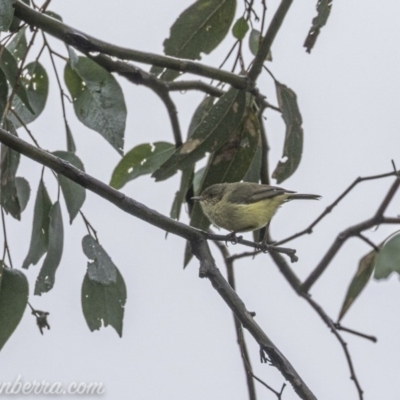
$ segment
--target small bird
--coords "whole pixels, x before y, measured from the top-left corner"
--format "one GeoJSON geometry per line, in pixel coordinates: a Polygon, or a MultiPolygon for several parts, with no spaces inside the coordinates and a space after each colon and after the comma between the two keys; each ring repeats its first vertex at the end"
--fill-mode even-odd
{"type": "Polygon", "coordinates": [[[204,213],[214,225],[230,231],[234,234],[241,232],[246,232],[261,229],[267,225],[276,212],[280,205],[290,200],[303,199],[307,199],[317,200],[322,196],[309,194],[300,194],[278,187],[261,184],[246,182],[237,182],[235,183],[221,183],[210,186],[203,191],[200,196],[192,197],[192,200],[199,201],[204,213]]]}

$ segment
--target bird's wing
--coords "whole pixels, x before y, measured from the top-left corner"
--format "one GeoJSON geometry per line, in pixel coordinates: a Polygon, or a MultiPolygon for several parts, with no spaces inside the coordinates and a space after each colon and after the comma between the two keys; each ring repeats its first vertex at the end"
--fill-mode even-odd
{"type": "Polygon", "coordinates": [[[252,186],[252,193],[249,198],[249,186],[246,187],[242,186],[238,186],[234,192],[230,195],[229,200],[234,203],[246,203],[248,204],[257,202],[266,199],[271,198],[287,193],[296,193],[291,191],[278,187],[266,185],[261,185],[254,183],[252,186]]]}
{"type": "Polygon", "coordinates": [[[249,200],[249,203],[257,202],[266,199],[275,197],[280,195],[294,193],[296,192],[290,191],[279,187],[264,185],[258,188],[253,194],[249,200]]]}

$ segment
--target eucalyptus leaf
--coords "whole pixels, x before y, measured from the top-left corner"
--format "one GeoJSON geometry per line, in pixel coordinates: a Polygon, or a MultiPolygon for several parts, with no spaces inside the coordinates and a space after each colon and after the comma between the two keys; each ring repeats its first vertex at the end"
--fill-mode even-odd
{"type": "Polygon", "coordinates": [[[332,5],[332,0],[319,0],[317,3],[317,15],[312,21],[312,25],[307,36],[303,46],[305,47],[307,52],[310,53],[315,44],[318,37],[321,29],[326,23],[329,17],[332,5]]]}
{"type": "Polygon", "coordinates": [[[64,75],[65,82],[72,97],[75,113],[77,117],[83,124],[99,133],[121,154],[123,153],[125,127],[127,112],[124,97],[120,86],[114,77],[105,69],[86,57],[79,57],[78,62],[72,67],[69,61],[65,66],[64,75]]]}
{"type": "Polygon", "coordinates": [[[216,100],[216,98],[212,96],[206,96],[201,102],[196,109],[192,117],[191,121],[189,125],[187,136],[187,139],[190,139],[194,132],[207,115],[213,106],[216,100]]]}
{"type": "Polygon", "coordinates": [[[376,252],[373,250],[367,254],[360,260],[359,264],[358,269],[350,284],[345,297],[341,310],[339,314],[338,321],[340,321],[347,312],[357,298],[365,287],[369,281],[371,277],[374,270],[375,264],[376,252]]]}
{"type": "Polygon", "coordinates": [[[48,250],[41,269],[36,281],[34,295],[40,295],[49,291],[53,288],[55,281],[55,274],[61,260],[63,249],[63,224],[61,210],[58,200],[51,208],[49,214],[50,223],[49,224],[49,233],[48,250]]]}
{"type": "Polygon", "coordinates": [[[51,207],[51,201],[45,186],[43,180],[40,180],[34,207],[34,212],[32,232],[29,250],[27,255],[23,263],[22,268],[28,268],[31,264],[36,265],[42,256],[47,252],[49,237],[49,214],[51,207]]]}
{"type": "Polygon", "coordinates": [[[86,255],[91,262],[88,262],[88,269],[87,271],[89,279],[93,282],[103,285],[108,285],[117,282],[117,268],[114,264],[109,256],[100,244],[90,235],[86,235],[82,240],[82,246],[84,254],[86,255]]]}
{"type": "Polygon", "coordinates": [[[232,88],[218,100],[194,131],[191,137],[181,146],[174,153],[159,169],[154,172],[152,176],[158,181],[166,179],[175,174],[179,168],[182,170],[192,165],[205,156],[206,152],[214,152],[226,142],[242,121],[244,115],[246,102],[246,93],[232,88]]]}
{"type": "Polygon", "coordinates": [[[27,26],[24,26],[16,33],[11,41],[7,46],[7,48],[12,55],[13,55],[17,62],[18,62],[25,56],[27,49],[26,30],[27,26]]]}
{"type": "Polygon", "coordinates": [[[102,326],[106,327],[110,325],[115,329],[121,338],[122,336],[124,309],[127,295],[125,283],[122,276],[117,269],[117,279],[116,283],[105,286],[91,281],[87,274],[85,275],[82,286],[82,308],[84,316],[89,328],[92,332],[95,330],[99,330],[102,326]]]}
{"type": "MultiPolygon", "coordinates": [[[[17,87],[16,94],[19,97],[13,102],[13,106],[14,105],[21,103],[21,105],[26,107],[31,114],[35,114],[35,110],[33,109],[28,95],[26,86],[27,84],[26,79],[23,78],[24,70],[21,77],[21,82],[17,81],[17,77],[19,69],[17,60],[8,48],[2,48],[0,66],[6,76],[11,88],[17,87]]],[[[14,123],[15,126],[19,127],[19,125],[14,123]]]]}
{"type": "MultiPolygon", "coordinates": [[[[70,219],[71,224],[81,208],[85,200],[86,196],[86,192],[85,188],[79,185],[68,178],[58,173],[58,178],[66,204],[70,219]]],[[[56,151],[52,153],[57,157],[61,158],[82,171],[84,171],[84,167],[82,162],[74,153],[63,151],[56,151]]]]}
{"type": "MultiPolygon", "coordinates": [[[[11,214],[15,219],[20,220],[21,209],[18,197],[16,182],[16,174],[20,159],[20,153],[2,144],[1,147],[0,170],[0,202],[6,212],[11,214]]],[[[13,125],[9,120],[4,120],[4,129],[17,137],[16,131],[13,125]]]]}
{"type": "Polygon", "coordinates": [[[279,107],[282,111],[282,117],[285,123],[286,127],[283,155],[272,175],[273,178],[276,179],[278,184],[290,177],[297,169],[301,160],[303,148],[303,136],[302,119],[297,101],[297,96],[291,89],[275,80],[276,89],[279,107]]]}
{"type": "Polygon", "coordinates": [[[9,30],[11,23],[13,19],[14,12],[14,8],[12,6],[13,0],[0,0],[0,31],[6,32],[9,30]]]}
{"type": "Polygon", "coordinates": [[[7,268],[2,262],[0,268],[0,350],[1,350],[19,324],[22,318],[28,301],[29,291],[28,282],[24,274],[19,270],[7,268]]]}
{"type": "Polygon", "coordinates": [[[19,120],[20,119],[23,121],[25,125],[30,123],[39,117],[45,107],[47,99],[49,87],[49,82],[47,73],[43,66],[39,62],[35,61],[26,65],[22,72],[21,79],[21,85],[17,92],[18,96],[14,98],[12,104],[14,112],[18,115],[19,119],[15,118],[14,114],[10,114],[10,118],[16,128],[23,126],[19,120]],[[29,102],[30,108],[20,95],[20,89],[21,87],[25,88],[29,102]]]}
{"type": "Polygon", "coordinates": [[[175,150],[175,146],[173,144],[165,142],[156,142],[152,144],[147,143],[136,146],[126,153],[114,169],[110,184],[114,188],[119,189],[122,187],[128,182],[144,174],[151,174],[156,170],[172,155],[175,150]]]}
{"type": "Polygon", "coordinates": [[[400,233],[397,232],[387,239],[380,250],[377,254],[375,258],[375,266],[374,279],[379,280],[388,278],[391,273],[396,272],[400,275],[400,233]]]}
{"type": "Polygon", "coordinates": [[[66,136],[67,142],[67,148],[68,152],[73,153],[77,152],[76,151],[76,147],[74,139],[68,123],[65,119],[66,136]]]}
{"type": "Polygon", "coordinates": [[[16,177],[15,182],[17,193],[18,198],[21,212],[24,211],[29,200],[31,188],[28,182],[25,178],[21,177],[16,177]]]}
{"type": "Polygon", "coordinates": [[[232,29],[233,36],[237,39],[239,40],[243,40],[245,36],[249,29],[249,25],[245,18],[244,17],[240,17],[235,23],[232,29]]]}
{"type": "MultiPolygon", "coordinates": [[[[201,60],[201,53],[208,54],[218,46],[227,34],[234,18],[236,7],[236,0],[197,0],[181,14],[172,26],[170,32],[170,37],[164,41],[164,54],[180,58],[195,60],[201,60]]],[[[179,76],[179,71],[168,70],[162,75],[162,79],[168,80],[172,80],[179,76]]],[[[157,73],[157,69],[153,68],[150,72],[157,73]]]]}

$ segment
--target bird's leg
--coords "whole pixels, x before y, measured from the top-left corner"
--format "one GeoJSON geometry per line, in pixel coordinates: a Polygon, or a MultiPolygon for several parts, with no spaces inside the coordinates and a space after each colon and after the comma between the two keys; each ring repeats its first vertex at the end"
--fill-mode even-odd
{"type": "Polygon", "coordinates": [[[236,232],[232,232],[226,236],[226,245],[228,241],[233,244],[237,244],[240,243],[243,238],[243,236],[236,236],[236,232]]]}
{"type": "Polygon", "coordinates": [[[259,246],[259,251],[260,249],[263,253],[267,253],[269,250],[269,245],[267,242],[269,238],[269,222],[265,227],[265,232],[264,237],[262,241],[259,246]]]}

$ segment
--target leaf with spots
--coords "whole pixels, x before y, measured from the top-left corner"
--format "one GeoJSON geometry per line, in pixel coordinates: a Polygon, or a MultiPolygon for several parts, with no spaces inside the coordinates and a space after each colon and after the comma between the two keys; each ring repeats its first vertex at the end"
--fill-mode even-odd
{"type": "Polygon", "coordinates": [[[147,143],[136,146],[126,153],[114,169],[110,183],[110,186],[120,189],[128,182],[144,174],[151,174],[157,169],[172,155],[175,150],[175,146],[173,144],[165,142],[156,142],[152,144],[147,143]]]}
{"type": "Polygon", "coordinates": [[[105,69],[86,57],[79,57],[78,62],[72,67],[69,61],[66,65],[64,72],[64,79],[73,100],[74,110],[77,117],[83,124],[99,133],[121,154],[123,153],[125,127],[127,112],[123,93],[120,86],[114,77],[105,69]]]}
{"type": "Polygon", "coordinates": [[[279,107],[282,111],[282,117],[286,126],[284,148],[282,158],[279,162],[272,175],[273,178],[276,179],[278,184],[290,177],[297,169],[300,163],[303,149],[303,136],[302,119],[297,101],[297,96],[291,89],[275,80],[276,89],[279,107]]]}
{"type": "Polygon", "coordinates": [[[83,250],[85,254],[90,260],[87,265],[87,271],[83,281],[81,295],[83,313],[86,321],[91,331],[98,330],[103,326],[112,325],[119,335],[122,336],[122,332],[124,311],[127,295],[125,283],[123,278],[118,269],[114,264],[109,256],[100,244],[89,235],[83,237],[82,244],[83,250]]]}

